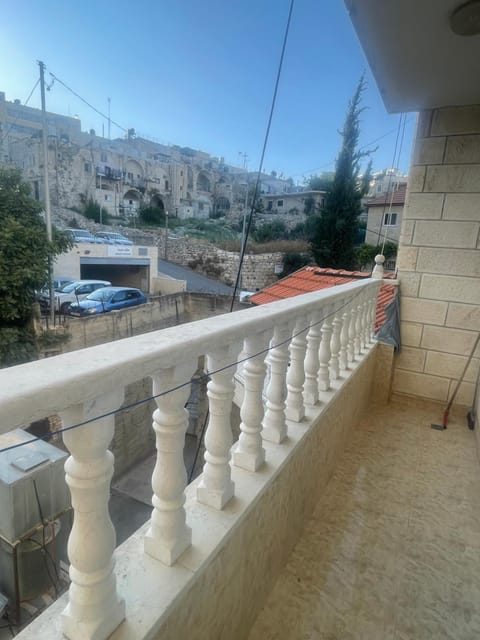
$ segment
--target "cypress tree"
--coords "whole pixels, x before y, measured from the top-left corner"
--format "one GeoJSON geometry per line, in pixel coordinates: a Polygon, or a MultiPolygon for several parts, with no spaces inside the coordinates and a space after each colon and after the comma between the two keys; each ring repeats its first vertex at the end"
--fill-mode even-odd
{"type": "Polygon", "coordinates": [[[363,74],[349,103],[343,128],[340,132],[342,139],[342,145],[336,161],[335,174],[326,198],[325,206],[315,216],[311,224],[311,251],[318,266],[346,269],[353,269],[355,265],[355,257],[354,244],[358,227],[358,219],[361,212],[361,199],[368,191],[371,174],[371,161],[360,180],[360,160],[374,151],[359,151],[358,146],[360,130],[361,98],[366,85],[363,74]]]}

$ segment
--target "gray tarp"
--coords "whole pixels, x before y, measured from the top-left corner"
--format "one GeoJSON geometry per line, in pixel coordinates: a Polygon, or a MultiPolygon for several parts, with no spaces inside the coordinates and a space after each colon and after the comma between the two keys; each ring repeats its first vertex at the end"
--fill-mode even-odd
{"type": "Polygon", "coordinates": [[[398,287],[394,298],[385,308],[386,320],[375,336],[378,341],[392,345],[397,352],[401,351],[400,322],[400,293],[398,287]]]}

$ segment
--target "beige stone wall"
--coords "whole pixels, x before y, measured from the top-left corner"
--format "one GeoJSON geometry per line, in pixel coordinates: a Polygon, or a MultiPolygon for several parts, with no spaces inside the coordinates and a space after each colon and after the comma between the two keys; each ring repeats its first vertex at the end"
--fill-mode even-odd
{"type": "MultiPolygon", "coordinates": [[[[194,268],[198,271],[232,285],[236,278],[239,260],[239,253],[226,251],[218,248],[214,245],[201,242],[186,238],[169,239],[167,248],[168,260],[194,268]]],[[[243,279],[242,288],[246,290],[254,291],[273,283],[279,279],[274,268],[282,266],[283,254],[279,253],[255,254],[245,254],[242,272],[243,279]]],[[[159,242],[158,248],[160,257],[164,257],[164,237],[159,242]]]]}
{"type": "MultiPolygon", "coordinates": [[[[420,113],[401,234],[401,244],[397,263],[401,290],[402,352],[397,356],[393,392],[424,397],[443,402],[449,399],[472,351],[480,325],[480,106],[439,109],[420,113]]],[[[478,370],[480,353],[478,348],[454,403],[469,406],[473,398],[475,377],[478,370]]]]}
{"type": "MultiPolygon", "coordinates": [[[[249,630],[302,532],[305,523],[325,489],[350,432],[367,408],[370,398],[370,389],[374,378],[376,349],[368,355],[309,431],[305,434],[305,427],[294,425],[303,431],[295,451],[281,467],[270,484],[259,494],[249,510],[223,540],[203,571],[197,571],[189,587],[174,603],[165,616],[166,620],[151,637],[163,640],[177,640],[181,638],[192,640],[223,640],[227,638],[243,639],[248,637],[249,630]]],[[[291,438],[294,442],[297,437],[296,429],[291,426],[291,438]]],[[[235,477],[237,492],[242,490],[240,479],[235,477]]],[[[268,460],[270,444],[266,443],[268,460]]],[[[191,506],[187,496],[187,509],[191,506]]]]}
{"type": "Polygon", "coordinates": [[[372,245],[382,244],[385,236],[387,241],[398,243],[400,236],[400,232],[404,206],[402,205],[392,206],[391,213],[397,213],[397,224],[393,225],[383,225],[384,213],[390,213],[390,208],[388,202],[384,207],[372,207],[368,209],[367,229],[365,242],[372,245]]]}

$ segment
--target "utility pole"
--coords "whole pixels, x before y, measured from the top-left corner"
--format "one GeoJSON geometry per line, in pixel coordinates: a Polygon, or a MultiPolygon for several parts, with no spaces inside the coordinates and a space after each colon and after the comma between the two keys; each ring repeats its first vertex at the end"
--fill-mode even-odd
{"type": "MultiPolygon", "coordinates": [[[[239,152],[239,154],[243,159],[243,167],[246,172],[246,189],[244,207],[243,217],[242,234],[242,238],[241,242],[239,259],[241,260],[241,257],[245,250],[246,236],[246,224],[248,205],[248,191],[249,185],[248,181],[247,162],[248,154],[245,152],[239,152]]],[[[239,297],[242,289],[242,274],[240,271],[239,286],[239,297]]]]}
{"type": "Polygon", "coordinates": [[[110,114],[111,102],[111,98],[109,97],[107,98],[108,104],[108,138],[110,141],[111,137],[111,119],[110,114]]]}
{"type": "Polygon", "coordinates": [[[164,255],[164,259],[167,260],[167,256],[168,236],[168,216],[169,218],[168,210],[166,210],[165,213],[165,240],[164,255]]]}
{"type": "MultiPolygon", "coordinates": [[[[49,187],[48,168],[48,130],[45,99],[45,81],[44,77],[45,65],[42,61],[38,61],[40,72],[41,106],[42,112],[43,134],[42,138],[43,140],[44,178],[45,202],[45,218],[47,233],[47,238],[50,244],[52,241],[52,230],[49,187]]],[[[48,268],[48,281],[50,305],[50,320],[53,326],[55,319],[54,296],[51,259],[50,258],[48,268]]]]}

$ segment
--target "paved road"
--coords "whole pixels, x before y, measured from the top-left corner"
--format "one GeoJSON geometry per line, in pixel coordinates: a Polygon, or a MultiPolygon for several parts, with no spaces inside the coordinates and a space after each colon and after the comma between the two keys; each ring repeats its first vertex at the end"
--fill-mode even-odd
{"type": "Polygon", "coordinates": [[[223,283],[197,273],[186,267],[181,266],[171,262],[160,259],[158,261],[158,270],[160,274],[162,273],[171,277],[182,280],[186,280],[188,293],[189,292],[214,293],[224,295],[231,295],[233,292],[233,287],[228,286],[223,283]]]}

